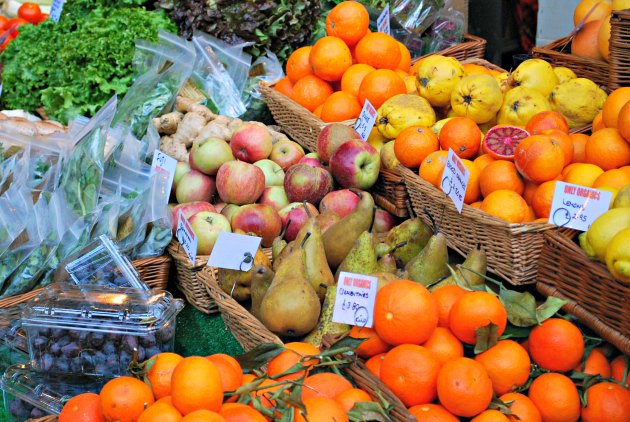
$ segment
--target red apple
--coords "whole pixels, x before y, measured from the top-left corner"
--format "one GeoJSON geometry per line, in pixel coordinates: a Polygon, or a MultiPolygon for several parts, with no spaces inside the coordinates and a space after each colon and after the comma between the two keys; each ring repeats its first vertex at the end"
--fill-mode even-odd
{"type": "Polygon", "coordinates": [[[175,169],[171,191],[171,197],[175,197],[177,185],[181,179],[185,174],[191,170],[191,166],[186,162],[177,162],[175,169]]]}
{"type": "Polygon", "coordinates": [[[290,167],[285,174],[284,187],[290,202],[301,202],[306,201],[311,203],[317,205],[325,195],[332,191],[333,187],[333,179],[331,174],[323,168],[315,167],[305,164],[297,164],[290,167]]]}
{"type": "Polygon", "coordinates": [[[341,145],[335,152],[331,158],[330,163],[330,169],[336,181],[344,188],[355,188],[366,190],[373,186],[376,182],[378,177],[381,163],[379,152],[369,144],[360,140],[351,140],[341,145]]]}
{"type": "Polygon", "coordinates": [[[332,211],[325,211],[327,212],[320,213],[317,217],[320,225],[320,229],[322,234],[331,226],[340,220],[342,217],[338,214],[332,211]]]}
{"type": "Polygon", "coordinates": [[[214,204],[213,204],[216,210],[216,212],[220,213],[227,204],[225,202],[219,201],[215,201],[214,204]]]}
{"type": "Polygon", "coordinates": [[[386,233],[398,224],[396,217],[387,211],[383,209],[378,208],[375,213],[373,228],[373,232],[378,233],[386,233]]]}
{"type": "Polygon", "coordinates": [[[267,186],[259,199],[258,203],[265,204],[271,206],[274,210],[279,211],[290,203],[285,192],[284,187],[280,186],[267,186]]]}
{"type": "Polygon", "coordinates": [[[239,160],[251,163],[268,158],[272,151],[273,146],[272,141],[272,137],[268,129],[263,125],[252,123],[242,123],[235,131],[232,136],[230,143],[231,150],[235,158],[239,160]]]}
{"type": "Polygon", "coordinates": [[[349,214],[354,210],[360,199],[359,196],[348,189],[343,189],[330,192],[320,201],[319,208],[320,212],[325,212],[332,211],[343,217],[349,214]]]}
{"type": "Polygon", "coordinates": [[[301,158],[298,164],[307,164],[313,167],[324,168],[326,168],[324,166],[319,159],[315,158],[311,156],[311,157],[305,155],[305,156],[301,158]]]}
{"type": "Polygon", "coordinates": [[[220,213],[226,217],[230,223],[232,218],[235,213],[240,207],[239,205],[231,204],[227,204],[221,211],[220,213]]]}
{"type": "Polygon", "coordinates": [[[317,152],[320,159],[325,164],[329,163],[332,156],[339,146],[348,141],[354,139],[361,140],[360,135],[352,127],[339,123],[332,123],[323,128],[318,136],[317,143],[317,152]]]}
{"type": "Polygon", "coordinates": [[[282,222],[280,217],[276,211],[268,205],[260,204],[251,204],[240,207],[233,215],[231,221],[232,229],[236,232],[237,230],[246,233],[252,233],[258,236],[262,237],[262,245],[265,247],[270,247],[275,237],[279,235],[282,229],[282,222]]]}
{"type": "Polygon", "coordinates": [[[255,203],[264,190],[265,184],[265,177],[263,171],[259,168],[243,161],[229,161],[221,166],[216,176],[217,188],[220,197],[223,202],[241,205],[255,203]]]}
{"type": "Polygon", "coordinates": [[[235,160],[230,145],[222,139],[214,138],[207,138],[194,143],[189,155],[190,166],[194,169],[209,175],[215,175],[224,162],[235,160]]]}
{"type": "Polygon", "coordinates": [[[215,179],[196,170],[191,170],[181,177],[176,190],[176,198],[179,203],[184,203],[198,201],[203,201],[210,202],[215,193],[215,179]]]}
{"type": "Polygon", "coordinates": [[[202,211],[192,216],[189,221],[192,229],[198,239],[197,250],[197,255],[210,255],[220,232],[231,232],[231,227],[229,222],[226,217],[218,213],[206,211],[202,211]]]}
{"type": "Polygon", "coordinates": [[[293,202],[278,212],[282,220],[282,225],[283,229],[286,228],[285,239],[288,241],[294,240],[302,226],[305,224],[309,217],[309,212],[311,216],[317,216],[318,212],[315,206],[307,202],[306,204],[306,208],[308,208],[308,213],[307,213],[303,203],[297,202],[293,202]],[[287,229],[286,227],[289,220],[292,221],[287,229]]]}
{"type": "Polygon", "coordinates": [[[216,212],[216,208],[208,202],[202,201],[195,201],[176,205],[172,210],[173,229],[173,233],[175,233],[177,228],[179,211],[181,210],[186,218],[190,221],[191,217],[200,212],[216,212]]]}
{"type": "Polygon", "coordinates": [[[295,142],[284,139],[286,140],[281,140],[275,143],[271,152],[270,159],[280,165],[281,168],[286,171],[291,165],[298,163],[301,158],[305,155],[303,148],[295,142]]]}

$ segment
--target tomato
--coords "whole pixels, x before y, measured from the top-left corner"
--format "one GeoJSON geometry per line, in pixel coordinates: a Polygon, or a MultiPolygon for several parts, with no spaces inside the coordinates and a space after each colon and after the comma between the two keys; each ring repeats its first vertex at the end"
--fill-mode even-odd
{"type": "Polygon", "coordinates": [[[4,16],[0,16],[0,28],[1,30],[5,30],[8,29],[7,22],[8,24],[9,19],[8,18],[4,16]]]}
{"type": "Polygon", "coordinates": [[[49,18],[49,14],[47,13],[42,13],[40,19],[38,23],[40,23],[44,21],[49,18]]]}
{"type": "Polygon", "coordinates": [[[7,34],[6,35],[6,32],[1,35],[0,34],[0,39],[4,39],[4,40],[0,46],[0,50],[2,51],[6,50],[5,49],[8,45],[14,38],[11,34],[7,34]]]}
{"type": "Polygon", "coordinates": [[[42,12],[38,4],[27,2],[22,4],[18,10],[18,16],[23,19],[33,24],[36,24],[40,22],[42,12]]]}
{"type": "Polygon", "coordinates": [[[15,37],[20,34],[19,33],[18,28],[23,25],[31,23],[26,20],[18,17],[19,18],[13,18],[8,20],[7,25],[7,30],[11,28],[13,25],[13,29],[11,30],[11,34],[14,38],[15,37]]]}

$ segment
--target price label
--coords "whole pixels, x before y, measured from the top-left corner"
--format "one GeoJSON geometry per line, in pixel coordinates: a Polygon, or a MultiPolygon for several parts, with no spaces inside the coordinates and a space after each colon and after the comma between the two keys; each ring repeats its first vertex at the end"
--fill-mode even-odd
{"type": "Polygon", "coordinates": [[[195,264],[197,252],[198,239],[191,227],[189,222],[181,210],[178,213],[178,221],[176,233],[176,237],[184,249],[189,259],[193,265],[195,264]]]}
{"type": "Polygon", "coordinates": [[[227,232],[220,232],[213,248],[207,264],[209,266],[234,270],[249,271],[254,264],[254,258],[257,252],[261,242],[261,237],[252,236],[227,232]]]}
{"type": "Polygon", "coordinates": [[[378,284],[378,278],[360,274],[341,272],[337,286],[337,292],[333,312],[332,321],[339,323],[371,328],[373,325],[373,313],[378,284]]]}
{"type": "Polygon", "coordinates": [[[376,120],[377,112],[373,105],[366,99],[364,106],[359,117],[355,122],[354,129],[358,132],[361,137],[362,141],[367,141],[368,138],[376,120]]]}
{"type": "Polygon", "coordinates": [[[459,213],[461,213],[464,201],[465,194],[470,174],[468,170],[458,156],[449,147],[449,151],[446,164],[442,175],[441,186],[442,190],[451,198],[459,213]]]}
{"type": "Polygon", "coordinates": [[[64,6],[65,0],[53,0],[50,11],[49,16],[49,18],[53,20],[58,23],[59,20],[64,6]]]}
{"type": "Polygon", "coordinates": [[[156,149],[153,157],[151,174],[158,172],[166,175],[168,181],[166,187],[166,193],[167,191],[166,199],[167,203],[170,193],[174,178],[176,168],[177,164],[177,160],[164,153],[156,149]]]}
{"type": "Polygon", "coordinates": [[[384,9],[381,13],[377,19],[377,28],[378,32],[387,33],[385,34],[391,35],[390,28],[390,16],[389,3],[387,3],[384,9]]]}
{"type": "Polygon", "coordinates": [[[600,190],[557,181],[556,184],[548,223],[562,227],[566,227],[582,231],[587,231],[595,219],[608,210],[612,197],[612,193],[600,190]]]}

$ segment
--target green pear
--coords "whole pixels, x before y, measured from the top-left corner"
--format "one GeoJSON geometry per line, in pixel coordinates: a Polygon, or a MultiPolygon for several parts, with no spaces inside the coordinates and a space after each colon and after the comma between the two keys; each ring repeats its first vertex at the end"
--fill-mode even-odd
{"type": "Polygon", "coordinates": [[[409,279],[427,286],[450,274],[448,267],[448,251],[446,239],[443,234],[438,232],[430,238],[428,242],[421,252],[409,261],[405,267],[406,274],[409,279]]]}
{"type": "Polygon", "coordinates": [[[387,235],[384,243],[391,248],[400,243],[406,241],[405,246],[398,248],[395,252],[395,256],[405,265],[423,249],[433,234],[432,229],[424,221],[417,217],[405,221],[399,225],[391,229],[387,235]]]}

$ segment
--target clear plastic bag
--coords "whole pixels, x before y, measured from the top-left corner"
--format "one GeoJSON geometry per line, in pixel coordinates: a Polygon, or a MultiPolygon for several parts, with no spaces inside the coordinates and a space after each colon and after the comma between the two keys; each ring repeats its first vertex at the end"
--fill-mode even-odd
{"type": "Polygon", "coordinates": [[[103,235],[113,238],[116,236],[118,227],[118,218],[120,210],[121,192],[121,184],[112,187],[107,179],[104,179],[101,194],[100,204],[102,205],[102,212],[100,217],[94,228],[92,235],[92,238],[96,238],[103,235]]]}
{"type": "Polygon", "coordinates": [[[248,80],[242,95],[244,103],[246,104],[247,110],[240,118],[244,120],[258,121],[265,122],[270,121],[268,108],[263,100],[258,87],[259,82],[262,81],[272,84],[278,81],[284,77],[282,65],[275,54],[271,51],[267,50],[265,55],[258,58],[252,65],[249,74],[248,80]]]}
{"type": "Polygon", "coordinates": [[[155,172],[152,178],[151,189],[147,206],[145,211],[143,224],[147,227],[146,233],[144,234],[142,243],[136,247],[134,254],[135,259],[148,257],[161,256],[172,238],[172,215],[168,207],[168,202],[170,193],[167,189],[168,180],[165,174],[155,172]]]}
{"type": "Polygon", "coordinates": [[[0,256],[5,252],[16,238],[20,235],[26,224],[28,214],[33,207],[32,197],[29,189],[23,184],[16,184],[9,187],[5,193],[0,198],[0,256]]]}
{"type": "Polygon", "coordinates": [[[465,18],[462,12],[450,7],[451,0],[447,0],[447,5],[438,14],[435,21],[427,33],[427,42],[424,43],[425,49],[423,52],[425,54],[441,50],[451,46],[462,42],[464,31],[464,24],[465,18]]]}
{"type": "Polygon", "coordinates": [[[399,41],[406,45],[413,56],[418,56],[422,54],[422,48],[423,44],[422,35],[433,23],[442,9],[445,5],[445,0],[395,0],[391,6],[390,15],[393,22],[391,27],[392,35],[399,41]]]}

